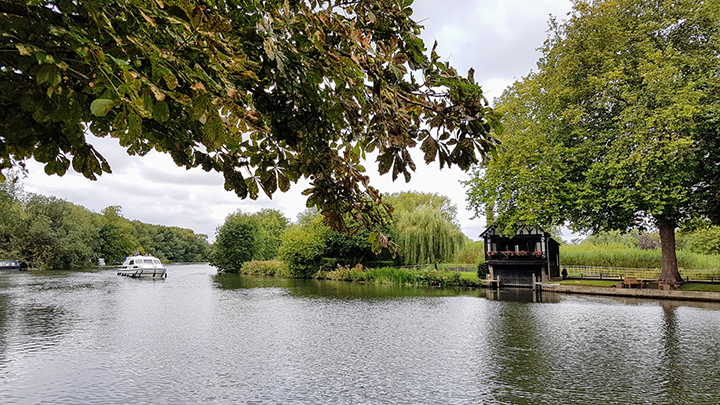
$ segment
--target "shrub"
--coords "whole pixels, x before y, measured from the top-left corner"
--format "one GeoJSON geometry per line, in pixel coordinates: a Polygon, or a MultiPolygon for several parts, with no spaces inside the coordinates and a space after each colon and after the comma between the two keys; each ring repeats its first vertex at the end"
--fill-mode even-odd
{"type": "Polygon", "coordinates": [[[243,263],[240,271],[242,274],[284,277],[291,277],[290,273],[285,265],[282,261],[274,260],[263,261],[254,260],[243,263]]]}
{"type": "Polygon", "coordinates": [[[284,261],[292,277],[306,278],[309,277],[319,269],[324,254],[326,250],[326,240],[325,235],[329,229],[323,225],[320,218],[306,225],[296,225],[288,228],[281,238],[281,243],[278,253],[279,258],[284,261]]]}
{"type": "Polygon", "coordinates": [[[474,278],[466,277],[464,275],[469,273],[463,273],[451,271],[410,269],[387,267],[368,269],[357,266],[353,268],[338,268],[332,271],[320,271],[316,273],[315,277],[319,279],[326,279],[348,281],[358,281],[382,284],[423,285],[429,286],[456,287],[477,287],[481,285],[480,281],[474,278]]]}
{"type": "Polygon", "coordinates": [[[484,279],[488,277],[489,271],[488,264],[485,262],[483,262],[478,264],[477,273],[479,279],[484,279]]]}
{"type": "Polygon", "coordinates": [[[681,235],[685,245],[685,247],[689,252],[701,254],[720,254],[720,227],[714,226],[695,230],[681,235]]]}

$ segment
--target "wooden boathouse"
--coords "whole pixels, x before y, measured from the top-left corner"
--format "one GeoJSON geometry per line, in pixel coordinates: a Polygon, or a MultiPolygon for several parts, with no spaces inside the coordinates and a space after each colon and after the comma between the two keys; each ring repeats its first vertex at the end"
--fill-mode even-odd
{"type": "Polygon", "coordinates": [[[481,234],[485,245],[485,260],[488,266],[490,279],[499,280],[499,284],[503,286],[533,287],[534,281],[536,280],[545,282],[552,278],[560,277],[559,243],[553,239],[549,233],[535,228],[523,227],[517,230],[513,236],[503,235],[497,231],[496,226],[492,225],[481,234]]]}

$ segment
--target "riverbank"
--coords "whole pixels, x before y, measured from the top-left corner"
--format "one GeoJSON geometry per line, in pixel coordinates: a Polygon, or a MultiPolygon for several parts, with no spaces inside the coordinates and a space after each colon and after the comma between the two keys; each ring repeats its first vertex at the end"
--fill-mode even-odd
{"type": "MultiPolygon", "coordinates": [[[[486,280],[482,280],[477,277],[477,273],[436,270],[432,268],[424,269],[414,269],[387,267],[379,268],[364,268],[359,266],[354,268],[338,268],[330,271],[320,270],[313,275],[312,279],[343,281],[362,283],[393,284],[415,286],[472,288],[490,287],[486,280]]],[[[720,302],[720,292],[714,291],[698,291],[660,290],[656,288],[643,288],[639,289],[619,288],[613,287],[618,281],[606,280],[594,280],[584,279],[579,281],[584,285],[576,284],[542,283],[541,290],[563,293],[619,296],[698,301],[720,302]],[[585,285],[594,281],[598,285],[585,285]]],[[[241,274],[289,278],[293,278],[286,269],[282,262],[276,261],[252,261],[244,264],[241,274]]]]}
{"type": "MultiPolygon", "coordinates": [[[[482,283],[475,272],[461,272],[436,269],[430,266],[424,269],[387,267],[373,268],[365,268],[360,265],[352,268],[340,267],[330,270],[320,269],[309,277],[319,280],[327,280],[346,281],[364,283],[393,284],[415,286],[476,288],[482,287],[482,283]]],[[[240,274],[290,278],[294,278],[281,261],[251,261],[243,264],[240,274]]]]}
{"type": "Polygon", "coordinates": [[[720,302],[720,292],[710,291],[663,290],[652,288],[621,288],[602,286],[582,285],[578,285],[554,283],[543,283],[540,290],[561,293],[597,295],[660,299],[685,300],[693,301],[720,302]]]}

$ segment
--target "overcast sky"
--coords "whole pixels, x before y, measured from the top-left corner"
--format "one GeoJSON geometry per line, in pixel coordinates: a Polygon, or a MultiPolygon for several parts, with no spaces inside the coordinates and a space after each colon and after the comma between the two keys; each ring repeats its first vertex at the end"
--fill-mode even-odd
{"type": "MultiPolygon", "coordinates": [[[[114,138],[94,138],[90,141],[110,163],[113,173],[102,175],[98,181],[90,181],[71,170],[63,177],[44,175],[43,166],[33,161],[28,162],[29,176],[22,181],[25,191],[58,197],[98,212],[109,205],[121,205],[125,218],[156,224],[189,228],[214,240],[215,228],[222,224],[226,216],[238,209],[248,212],[255,212],[263,208],[278,209],[293,221],[305,207],[305,197],[300,194],[308,183],[297,183],[286,193],[277,192],[272,200],[262,196],[257,201],[239,199],[235,194],[224,190],[222,175],[197,169],[187,170],[177,167],[168,155],[152,152],[144,157],[129,157],[114,138]]],[[[475,78],[491,101],[516,79],[523,77],[536,67],[540,54],[537,50],[546,40],[549,15],[564,19],[572,6],[570,0],[415,0],[413,18],[426,27],[421,35],[429,49],[436,39],[439,43],[437,52],[464,75],[470,67],[475,68],[475,78]]],[[[379,176],[374,161],[364,165],[370,172],[372,185],[386,193],[409,190],[438,193],[450,197],[458,207],[458,218],[464,233],[475,241],[484,229],[485,221],[481,218],[472,219],[473,213],[466,209],[465,190],[460,182],[469,177],[457,168],[440,170],[437,162],[425,166],[421,153],[413,153],[418,168],[409,184],[401,179],[393,183],[389,175],[379,176]]]]}

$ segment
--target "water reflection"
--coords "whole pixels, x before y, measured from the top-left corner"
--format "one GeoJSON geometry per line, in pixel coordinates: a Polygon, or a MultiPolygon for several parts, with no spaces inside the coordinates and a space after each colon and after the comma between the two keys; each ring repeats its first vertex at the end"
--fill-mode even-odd
{"type": "Polygon", "coordinates": [[[531,303],[555,303],[560,302],[563,296],[554,292],[538,291],[528,288],[512,288],[504,287],[500,289],[483,289],[481,295],[490,300],[510,302],[531,303]]]}

